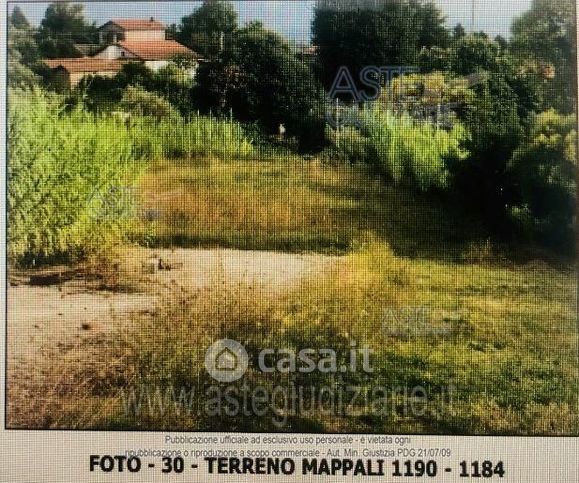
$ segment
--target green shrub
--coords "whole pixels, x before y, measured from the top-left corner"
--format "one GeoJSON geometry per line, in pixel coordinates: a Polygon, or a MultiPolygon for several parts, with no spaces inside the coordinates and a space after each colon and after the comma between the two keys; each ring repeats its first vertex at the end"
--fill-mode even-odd
{"type": "Polygon", "coordinates": [[[169,102],[165,99],[140,87],[132,86],[128,86],[124,91],[119,107],[124,111],[139,116],[148,116],[157,119],[164,119],[176,116],[176,112],[169,102]]]}
{"type": "Polygon", "coordinates": [[[575,178],[577,157],[576,148],[577,143],[576,120],[574,115],[561,115],[552,109],[536,117],[527,141],[516,150],[508,166],[509,171],[515,180],[519,199],[510,212],[523,226],[529,236],[537,238],[551,245],[573,245],[574,220],[576,203],[576,185],[575,178]]]}
{"type": "MultiPolygon", "coordinates": [[[[141,161],[169,157],[188,157],[200,155],[213,155],[226,158],[244,156],[252,151],[252,146],[243,134],[241,126],[237,122],[198,116],[185,121],[173,113],[171,118],[160,119],[156,116],[125,116],[121,113],[96,116],[83,111],[80,105],[67,110],[60,97],[44,95],[40,90],[27,92],[13,90],[10,94],[9,126],[8,201],[10,228],[7,240],[11,262],[35,263],[62,258],[81,257],[92,251],[105,248],[108,241],[118,240],[129,223],[133,224],[131,188],[140,172],[141,161]]],[[[130,97],[136,103],[146,98],[136,91],[130,97]]],[[[160,106],[164,109],[166,100],[153,109],[160,106]]]]}
{"type": "Polygon", "coordinates": [[[447,188],[449,184],[449,165],[464,160],[467,154],[461,147],[461,143],[466,137],[466,130],[458,123],[450,130],[441,129],[431,123],[414,121],[409,115],[399,115],[377,108],[367,111],[360,111],[361,128],[359,133],[352,129],[342,129],[331,136],[335,149],[340,153],[345,153],[353,161],[362,161],[373,165],[381,172],[396,183],[407,182],[415,188],[421,191],[447,188]]]}
{"type": "Polygon", "coordinates": [[[8,250],[11,261],[35,262],[56,257],[80,255],[94,248],[102,247],[105,240],[120,232],[128,218],[110,215],[109,208],[118,202],[120,192],[127,192],[139,171],[139,164],[129,130],[123,123],[111,118],[96,118],[78,109],[66,114],[58,98],[45,96],[39,90],[24,92],[11,90],[9,114],[8,149],[9,153],[8,174],[8,213],[9,219],[8,250]]]}

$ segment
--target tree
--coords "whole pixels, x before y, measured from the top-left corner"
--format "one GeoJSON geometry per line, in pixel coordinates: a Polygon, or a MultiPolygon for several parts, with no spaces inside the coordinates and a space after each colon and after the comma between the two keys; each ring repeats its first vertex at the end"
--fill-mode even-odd
{"type": "Polygon", "coordinates": [[[453,33],[452,34],[453,40],[457,40],[461,38],[466,36],[466,32],[462,24],[458,23],[453,29],[453,33]]]}
{"type": "Polygon", "coordinates": [[[297,136],[303,147],[321,142],[323,136],[324,126],[322,111],[324,95],[322,89],[307,64],[299,59],[296,51],[278,34],[266,29],[258,22],[253,22],[235,32],[230,43],[215,62],[206,63],[201,69],[197,79],[199,85],[196,97],[205,101],[201,107],[222,114],[227,114],[231,111],[240,121],[248,123],[258,123],[267,134],[277,133],[280,124],[284,124],[288,135],[297,136]]]}
{"type": "Polygon", "coordinates": [[[48,6],[45,16],[41,22],[39,30],[36,36],[36,40],[43,56],[48,58],[69,57],[77,57],[81,55],[74,47],[74,43],[90,43],[95,41],[96,37],[96,26],[87,24],[83,15],[83,5],[79,4],[71,4],[68,2],[56,2],[48,6]]]}
{"type": "Polygon", "coordinates": [[[18,5],[16,5],[13,9],[9,17],[9,24],[14,27],[18,29],[29,29],[30,25],[27,19],[18,5]]]}
{"type": "Polygon", "coordinates": [[[443,47],[448,46],[450,42],[450,35],[445,25],[446,20],[442,13],[435,3],[430,1],[424,2],[421,0],[412,0],[410,4],[417,22],[419,33],[415,55],[419,52],[422,47],[435,45],[443,47]]]}
{"type": "MultiPolygon", "coordinates": [[[[38,61],[40,57],[38,47],[35,42],[31,28],[29,26],[17,27],[11,22],[8,26],[8,40],[9,48],[18,51],[22,63],[30,67],[38,61]]],[[[26,24],[18,22],[21,26],[26,24]]]]}
{"type": "Polygon", "coordinates": [[[444,49],[437,47],[425,49],[421,52],[419,63],[421,70],[426,73],[436,71],[441,71],[465,77],[470,77],[474,74],[478,74],[478,84],[486,79],[496,77],[504,80],[517,98],[518,113],[521,118],[526,119],[531,113],[540,111],[541,95],[536,76],[521,69],[517,59],[497,40],[492,40],[485,36],[475,33],[454,40],[451,47],[444,49]]]}
{"type": "Polygon", "coordinates": [[[553,107],[565,113],[573,112],[576,106],[577,67],[576,58],[576,21],[574,0],[533,0],[531,9],[515,20],[512,26],[512,37],[511,48],[522,60],[533,62],[544,78],[545,102],[545,108],[553,107]],[[545,69],[549,69],[552,75],[545,75],[545,69]]]}
{"type": "Polygon", "coordinates": [[[495,36],[494,40],[499,46],[502,51],[507,51],[509,48],[509,44],[507,39],[500,35],[496,35],[498,36],[495,36]]]}
{"type": "Polygon", "coordinates": [[[207,58],[213,58],[223,49],[223,45],[225,41],[225,37],[230,36],[237,28],[237,12],[230,2],[219,0],[206,0],[201,7],[191,14],[182,18],[177,34],[179,40],[207,58]]]}
{"type": "Polygon", "coordinates": [[[475,94],[462,117],[470,133],[470,138],[464,145],[471,155],[466,162],[459,165],[455,173],[455,188],[465,206],[483,215],[490,227],[502,234],[508,235],[507,208],[512,196],[512,182],[507,172],[507,165],[513,153],[521,143],[524,135],[524,121],[519,114],[519,98],[510,85],[506,75],[495,73],[484,82],[473,87],[475,94]]]}
{"type": "Polygon", "coordinates": [[[577,166],[577,143],[576,120],[574,115],[561,115],[550,109],[536,117],[526,141],[514,154],[508,168],[515,182],[518,197],[515,201],[513,212],[529,236],[557,248],[566,248],[571,252],[573,245],[573,221],[576,211],[576,187],[575,178],[577,166]]]}
{"type": "Polygon", "coordinates": [[[24,88],[30,88],[38,85],[40,81],[40,77],[36,75],[33,71],[22,62],[22,57],[19,51],[10,47],[10,41],[9,39],[8,56],[7,81],[9,87],[24,88]]]}
{"type": "Polygon", "coordinates": [[[371,6],[353,7],[340,6],[333,8],[322,2],[316,8],[312,28],[313,43],[318,47],[321,79],[327,88],[331,85],[340,67],[346,66],[355,78],[365,66],[412,65],[416,63],[421,48],[437,45],[444,47],[448,45],[450,37],[444,25],[445,21],[439,10],[433,3],[416,0],[381,0],[371,6]]]}
{"type": "Polygon", "coordinates": [[[127,87],[131,86],[136,87],[140,87],[150,91],[154,81],[154,73],[143,64],[136,62],[129,62],[122,66],[122,70],[113,77],[92,76],[83,78],[76,88],[71,100],[74,105],[74,97],[82,97],[85,106],[91,111],[96,112],[109,111],[114,109],[121,100],[127,87]]]}
{"type": "Polygon", "coordinates": [[[40,82],[40,78],[36,73],[39,56],[38,49],[33,39],[29,24],[26,18],[16,5],[9,19],[7,44],[8,50],[8,86],[15,87],[28,88],[36,85],[40,82]]]}
{"type": "Polygon", "coordinates": [[[133,115],[151,117],[159,120],[176,116],[176,112],[170,103],[166,99],[144,89],[142,87],[128,86],[124,91],[119,106],[122,110],[133,115]]]}
{"type": "Polygon", "coordinates": [[[177,40],[178,38],[178,28],[176,24],[172,23],[167,27],[166,32],[166,39],[171,40],[177,40]]]}
{"type": "Polygon", "coordinates": [[[426,72],[441,70],[447,73],[471,79],[473,95],[458,113],[469,130],[471,138],[464,144],[470,155],[468,160],[455,168],[455,189],[462,203],[483,214],[488,223],[498,231],[506,235],[509,231],[507,211],[513,196],[513,180],[507,166],[514,152],[523,140],[534,114],[540,107],[541,98],[535,76],[522,73],[517,60],[497,42],[479,34],[470,34],[454,40],[452,46],[446,49],[434,48],[424,50],[421,55],[421,69],[426,72]]]}
{"type": "MultiPolygon", "coordinates": [[[[118,74],[111,78],[96,76],[83,79],[69,100],[74,104],[81,97],[84,104],[90,111],[99,112],[113,110],[127,92],[128,88],[132,87],[151,93],[151,99],[160,98],[167,102],[182,115],[188,116],[195,107],[191,99],[193,82],[189,73],[176,63],[183,65],[177,58],[177,63],[172,62],[155,73],[141,63],[133,62],[126,63],[118,74]]],[[[144,104],[147,98],[145,96],[141,96],[144,104]]],[[[180,60],[185,62],[185,58],[180,60]]]]}

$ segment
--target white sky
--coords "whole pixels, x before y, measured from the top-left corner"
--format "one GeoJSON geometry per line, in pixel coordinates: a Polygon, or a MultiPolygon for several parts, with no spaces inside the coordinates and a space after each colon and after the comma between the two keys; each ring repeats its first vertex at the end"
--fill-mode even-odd
{"type": "MultiPolygon", "coordinates": [[[[513,18],[528,10],[532,0],[434,0],[447,17],[447,24],[452,27],[459,22],[469,31],[471,27],[473,1],[475,6],[475,18],[474,31],[483,30],[493,37],[498,34],[508,37],[513,18]]],[[[266,26],[279,32],[291,39],[298,41],[309,41],[310,27],[315,0],[246,0],[233,2],[238,12],[241,23],[255,19],[261,20],[266,26]]],[[[152,16],[168,24],[178,23],[182,17],[191,13],[200,5],[201,1],[98,2],[76,2],[85,4],[85,17],[89,20],[101,24],[112,18],[148,18],[152,16]]],[[[9,9],[18,4],[32,24],[38,24],[44,15],[48,2],[9,2],[9,9]]]]}

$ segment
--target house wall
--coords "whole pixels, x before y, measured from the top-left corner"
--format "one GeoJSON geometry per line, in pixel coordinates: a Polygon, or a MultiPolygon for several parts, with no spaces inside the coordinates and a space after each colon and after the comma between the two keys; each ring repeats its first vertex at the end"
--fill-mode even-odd
{"type": "Polygon", "coordinates": [[[121,47],[116,45],[110,45],[92,57],[97,58],[106,59],[110,60],[121,59],[128,58],[126,59],[137,58],[133,54],[127,51],[121,47]]]}
{"type": "Polygon", "coordinates": [[[157,31],[149,30],[138,31],[126,31],[124,35],[126,41],[161,41],[165,40],[165,32],[161,30],[157,31]]]}
{"type": "Polygon", "coordinates": [[[99,32],[99,39],[100,43],[112,43],[124,40],[127,41],[160,41],[165,40],[165,31],[161,30],[137,30],[125,31],[120,27],[113,24],[109,24],[101,28],[99,32]]]}

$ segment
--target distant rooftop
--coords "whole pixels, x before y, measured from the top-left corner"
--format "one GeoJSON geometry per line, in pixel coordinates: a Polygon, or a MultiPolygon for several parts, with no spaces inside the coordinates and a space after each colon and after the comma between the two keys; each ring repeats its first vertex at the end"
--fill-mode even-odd
{"type": "Polygon", "coordinates": [[[71,73],[98,72],[116,72],[120,71],[124,63],[118,60],[114,60],[90,58],[84,57],[86,58],[71,58],[51,59],[42,61],[52,69],[61,67],[71,73]]]}
{"type": "Polygon", "coordinates": [[[98,28],[101,29],[110,24],[116,25],[127,31],[151,30],[154,31],[165,30],[165,25],[158,21],[152,18],[148,20],[138,19],[114,19],[106,23],[98,28]]]}
{"type": "Polygon", "coordinates": [[[117,43],[119,45],[139,58],[143,60],[165,60],[169,57],[180,54],[190,55],[198,57],[192,50],[173,40],[165,40],[163,41],[121,41],[117,43]]]}

